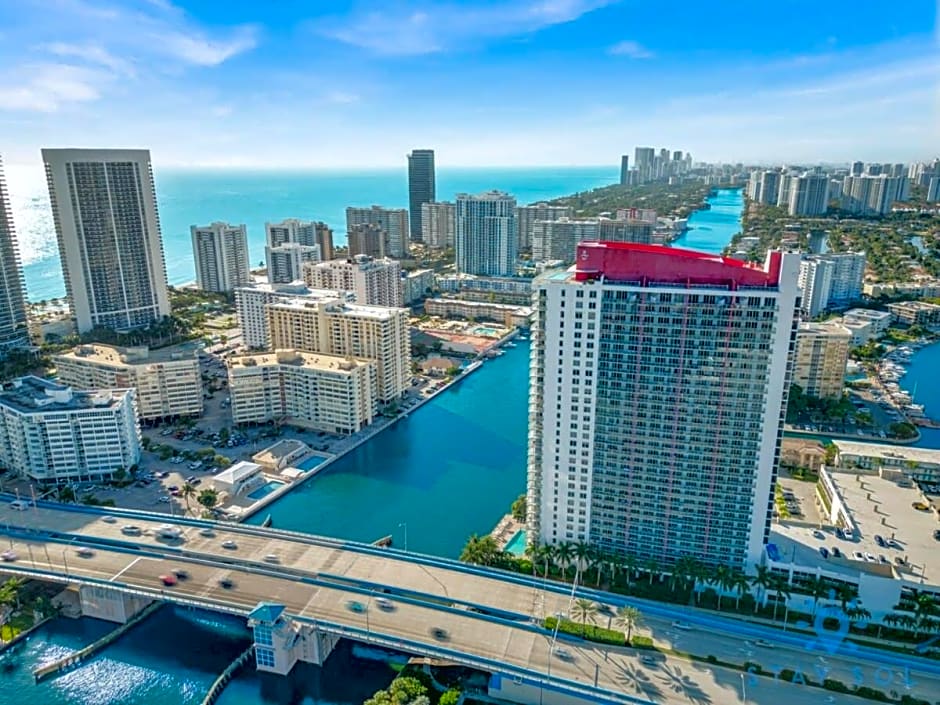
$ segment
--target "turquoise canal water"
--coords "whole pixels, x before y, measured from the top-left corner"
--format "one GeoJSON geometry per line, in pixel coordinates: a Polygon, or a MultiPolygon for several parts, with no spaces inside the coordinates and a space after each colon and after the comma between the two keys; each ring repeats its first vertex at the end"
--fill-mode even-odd
{"type": "MultiPolygon", "coordinates": [[[[912,356],[911,362],[900,382],[901,387],[913,394],[916,402],[925,405],[925,414],[931,419],[940,419],[940,386],[937,382],[937,374],[940,369],[940,343],[937,343],[919,350],[912,356]]],[[[920,428],[921,438],[916,445],[920,447],[940,449],[940,429],[920,428]]]]}
{"type": "Polygon", "coordinates": [[[741,230],[741,216],[744,205],[743,189],[718,189],[715,194],[706,199],[711,207],[707,210],[699,210],[691,215],[688,222],[689,229],[673,242],[673,246],[716,254],[721,252],[730,242],[731,238],[741,230]]]}
{"type": "MultiPolygon", "coordinates": [[[[291,217],[322,220],[334,228],[337,245],[345,242],[345,206],[407,207],[407,169],[356,171],[264,171],[231,169],[221,170],[165,170],[156,162],[155,181],[169,284],[182,284],[195,280],[189,227],[219,220],[246,224],[252,265],[264,259],[264,223],[291,217]]],[[[64,296],[64,288],[46,185],[42,171],[6,170],[29,298],[34,301],[64,296]]],[[[451,201],[458,192],[474,193],[497,188],[514,195],[521,205],[615,183],[617,171],[607,167],[518,168],[437,168],[437,198],[451,201]]]]}
{"type": "Polygon", "coordinates": [[[274,527],[369,542],[391,534],[396,547],[404,548],[407,533],[407,550],[456,558],[471,533],[488,533],[525,487],[529,345],[521,340],[516,348],[508,348],[503,356],[487,361],[484,366],[401,421],[343,457],[254,517],[251,522],[260,523],[270,513],[274,527]]]}

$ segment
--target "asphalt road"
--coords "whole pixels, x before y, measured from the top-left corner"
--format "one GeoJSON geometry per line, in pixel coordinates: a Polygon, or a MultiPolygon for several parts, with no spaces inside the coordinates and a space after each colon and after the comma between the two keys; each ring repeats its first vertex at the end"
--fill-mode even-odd
{"type": "MultiPolygon", "coordinates": [[[[551,636],[530,627],[547,614],[570,612],[570,596],[489,576],[471,574],[443,563],[424,565],[397,551],[377,555],[346,549],[342,540],[319,545],[314,537],[295,537],[234,525],[217,525],[212,536],[201,535],[199,526],[184,526],[184,540],[167,542],[154,533],[163,520],[118,517],[111,523],[99,515],[44,508],[15,511],[5,504],[0,505],[0,525],[64,533],[72,543],[13,540],[20,562],[59,572],[125,583],[173,596],[192,596],[211,605],[240,606],[246,613],[262,600],[286,604],[289,614],[327,621],[428,647],[442,646],[565,680],[666,703],[722,703],[739,701],[746,689],[748,702],[853,702],[857,699],[760,676],[744,677],[737,671],[659,655],[656,664],[646,665],[634,649],[605,647],[559,638],[571,658],[551,654],[551,636]],[[329,583],[337,578],[391,588],[395,611],[380,611],[373,601],[377,592],[329,583]],[[132,550],[109,548],[94,542],[103,538],[125,540],[160,552],[158,557],[134,556],[132,550]],[[498,622],[472,611],[441,609],[462,603],[516,616],[518,623],[498,622]],[[163,588],[158,575],[184,567],[191,577],[172,588],[163,588]],[[132,523],[145,532],[140,537],[126,537],[121,530],[132,523]],[[435,626],[449,633],[447,642],[438,642],[429,632],[435,626]],[[75,550],[82,545],[94,546],[94,555],[82,558],[75,550]],[[352,612],[347,605],[352,598],[366,606],[362,613],[352,612]],[[234,581],[231,590],[218,585],[222,577],[234,581]],[[326,584],[312,585],[300,579],[326,579],[326,584]],[[236,548],[222,548],[223,541],[235,541],[236,548]],[[265,561],[273,553],[278,562],[265,561]]],[[[766,669],[792,668],[817,681],[830,676],[851,684],[861,677],[865,685],[927,697],[940,692],[938,676],[919,672],[905,673],[899,668],[877,671],[881,664],[866,658],[830,654],[804,645],[760,648],[731,629],[675,629],[671,618],[645,614],[644,627],[661,646],[703,656],[710,654],[730,662],[756,661],[766,669]]]]}

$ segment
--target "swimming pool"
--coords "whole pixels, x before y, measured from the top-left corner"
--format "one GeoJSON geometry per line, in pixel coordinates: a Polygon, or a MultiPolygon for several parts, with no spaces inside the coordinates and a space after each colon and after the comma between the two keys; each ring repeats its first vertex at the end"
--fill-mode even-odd
{"type": "Polygon", "coordinates": [[[506,551],[517,556],[522,556],[525,554],[526,542],[526,533],[524,529],[520,529],[510,540],[506,546],[506,551]]]}
{"type": "Polygon", "coordinates": [[[287,483],[276,481],[268,481],[266,484],[251,492],[247,495],[248,499],[257,500],[264,498],[287,483]]]}
{"type": "Polygon", "coordinates": [[[474,335],[484,336],[489,337],[500,337],[500,330],[498,329],[486,326],[477,326],[472,329],[469,332],[474,335]]]}
{"type": "Polygon", "coordinates": [[[322,456],[311,456],[296,464],[296,468],[303,470],[310,470],[318,466],[327,460],[327,458],[322,456]]]}

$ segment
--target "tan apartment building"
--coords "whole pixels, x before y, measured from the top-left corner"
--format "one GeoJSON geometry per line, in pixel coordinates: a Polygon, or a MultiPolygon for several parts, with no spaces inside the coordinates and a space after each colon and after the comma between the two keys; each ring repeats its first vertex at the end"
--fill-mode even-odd
{"type": "Polygon", "coordinates": [[[821,398],[839,398],[843,394],[845,370],[853,334],[839,323],[828,323],[802,323],[797,332],[792,383],[800,386],[806,394],[821,398]]]}
{"type": "Polygon", "coordinates": [[[203,387],[195,348],[176,347],[152,352],[145,347],[122,348],[99,344],[79,345],[71,351],[54,357],[58,375],[62,383],[82,390],[132,388],[136,390],[136,397],[139,419],[153,420],[165,417],[199,415],[203,412],[203,387]]]}
{"type": "Polygon", "coordinates": [[[367,359],[301,352],[290,349],[279,349],[274,352],[234,357],[229,361],[229,382],[233,419],[235,423],[278,421],[316,430],[340,434],[352,434],[370,424],[377,413],[377,379],[375,362],[367,359]]]}
{"type": "Polygon", "coordinates": [[[275,349],[291,349],[328,355],[350,356],[374,360],[377,367],[378,400],[384,404],[397,400],[411,385],[411,354],[407,309],[350,304],[341,300],[319,301],[295,299],[271,304],[265,307],[271,347],[275,349]]]}
{"type": "Polygon", "coordinates": [[[313,289],[354,292],[356,304],[401,307],[403,303],[400,262],[389,258],[375,259],[366,255],[355,255],[348,259],[341,259],[316,263],[305,263],[302,267],[304,284],[313,289]]]}
{"type": "Polygon", "coordinates": [[[425,311],[428,315],[439,316],[445,318],[461,318],[497,322],[508,327],[528,327],[532,314],[532,309],[528,307],[494,303],[453,299],[436,298],[426,300],[424,304],[425,311]]]}

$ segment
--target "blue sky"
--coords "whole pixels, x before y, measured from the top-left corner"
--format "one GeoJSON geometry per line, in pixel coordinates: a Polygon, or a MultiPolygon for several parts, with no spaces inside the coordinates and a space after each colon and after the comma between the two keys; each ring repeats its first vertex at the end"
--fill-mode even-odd
{"type": "Polygon", "coordinates": [[[790,162],[928,159],[940,153],[940,58],[936,0],[906,0],[894,6],[875,0],[700,1],[570,0],[475,0],[444,2],[350,0],[20,0],[0,3],[0,150],[9,164],[37,164],[40,146],[149,146],[158,165],[334,166],[399,166],[411,147],[435,147],[441,165],[552,165],[616,163],[636,145],[667,146],[709,161],[790,162]]]}

